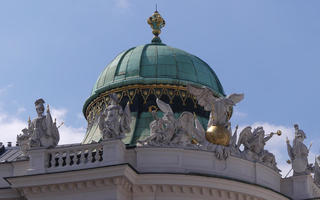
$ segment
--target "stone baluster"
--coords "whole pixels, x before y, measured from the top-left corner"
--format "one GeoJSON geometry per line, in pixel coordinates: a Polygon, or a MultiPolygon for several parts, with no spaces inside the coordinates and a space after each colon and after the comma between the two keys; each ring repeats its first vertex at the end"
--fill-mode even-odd
{"type": "Polygon", "coordinates": [[[51,161],[50,159],[51,168],[55,167],[56,162],[55,159],[56,155],[55,157],[56,153],[54,152],[52,153],[51,154],[51,161]]]}
{"type": "Polygon", "coordinates": [[[98,156],[97,160],[98,159],[101,163],[103,160],[103,154],[104,154],[103,150],[103,146],[99,147],[99,148],[97,152],[98,156]]]}
{"type": "Polygon", "coordinates": [[[88,148],[88,154],[87,159],[89,164],[92,163],[92,159],[93,159],[92,155],[93,151],[93,148],[88,148]]]}
{"type": "Polygon", "coordinates": [[[62,167],[63,165],[63,152],[58,152],[57,156],[58,154],[58,166],[56,167],[62,167]]]}
{"type": "Polygon", "coordinates": [[[79,151],[81,152],[80,155],[80,163],[78,164],[82,165],[85,164],[85,151],[86,150],[82,149],[79,151]]]}
{"type": "Polygon", "coordinates": [[[70,151],[68,150],[66,150],[66,155],[65,162],[66,166],[65,164],[66,168],[68,166],[70,166],[71,159],[70,158],[70,151]]]}
{"type": "Polygon", "coordinates": [[[76,154],[73,150],[70,150],[69,153],[69,157],[70,161],[69,166],[75,165],[77,161],[76,154]]]}

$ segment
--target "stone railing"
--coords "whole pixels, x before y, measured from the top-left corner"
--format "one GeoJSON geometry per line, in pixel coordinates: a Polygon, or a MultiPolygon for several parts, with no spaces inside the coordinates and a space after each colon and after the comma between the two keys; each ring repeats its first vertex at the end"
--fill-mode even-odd
{"type": "Polygon", "coordinates": [[[52,149],[47,149],[41,148],[33,149],[28,152],[30,158],[29,165],[28,173],[31,174],[64,171],[82,169],[124,163],[125,145],[119,140],[115,140],[111,141],[103,142],[91,144],[77,144],[57,146],[56,148],[52,149]]]}
{"type": "Polygon", "coordinates": [[[129,164],[140,173],[158,173],[195,174],[201,174],[204,176],[215,176],[240,180],[249,183],[265,186],[279,192],[281,176],[278,172],[260,163],[254,162],[233,156],[229,156],[226,160],[218,160],[213,152],[197,150],[178,148],[152,147],[139,147],[126,149],[124,144],[120,139],[91,144],[78,144],[62,146],[58,146],[53,149],[42,149],[44,148],[33,149],[29,151],[29,166],[27,174],[36,174],[60,172],[64,172],[122,164],[129,164]]]}
{"type": "Polygon", "coordinates": [[[60,147],[53,149],[47,150],[46,153],[47,161],[46,168],[50,169],[61,168],[69,168],[75,166],[81,166],[88,165],[86,166],[95,165],[103,161],[103,145],[100,143],[97,144],[82,145],[72,146],[60,147]]]}

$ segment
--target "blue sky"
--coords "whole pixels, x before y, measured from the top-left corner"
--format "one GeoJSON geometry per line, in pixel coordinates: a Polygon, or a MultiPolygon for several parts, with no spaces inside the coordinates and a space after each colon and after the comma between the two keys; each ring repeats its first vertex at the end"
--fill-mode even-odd
{"type": "Polygon", "coordinates": [[[45,1],[35,0],[27,1],[7,0],[0,3],[0,141],[14,140],[29,116],[35,117],[34,100],[40,97],[44,98],[52,107],[58,119],[65,121],[62,137],[64,143],[81,141],[86,125],[82,112],[82,107],[101,71],[120,52],[134,46],[149,43],[152,38],[151,31],[145,20],[153,13],[157,2],[159,11],[167,22],[161,35],[162,41],[168,45],[182,49],[199,57],[208,63],[215,71],[223,85],[226,93],[245,92],[245,99],[236,107],[232,122],[243,127],[247,125],[264,125],[267,132],[281,128],[285,131],[283,136],[271,139],[269,147],[277,156],[278,162],[284,166],[283,161],[287,159],[285,143],[285,136],[292,138],[294,123],[298,123],[308,136],[306,144],[313,142],[312,153],[320,154],[319,135],[320,69],[320,1],[268,0],[184,1],[160,0],[156,1],[104,0],[87,1],[83,0],[67,0],[45,1]]]}

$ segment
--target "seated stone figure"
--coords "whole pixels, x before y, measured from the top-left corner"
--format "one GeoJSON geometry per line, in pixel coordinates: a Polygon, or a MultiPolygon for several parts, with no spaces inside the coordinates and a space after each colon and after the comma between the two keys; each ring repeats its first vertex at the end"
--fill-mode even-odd
{"type": "Polygon", "coordinates": [[[183,112],[177,119],[175,116],[169,104],[168,104],[157,98],[156,103],[159,108],[163,113],[163,117],[161,118],[158,117],[156,112],[152,110],[152,114],[154,119],[150,124],[150,136],[144,140],[138,142],[143,145],[156,146],[191,146],[202,145],[206,142],[205,138],[204,130],[201,125],[196,116],[189,112],[183,112]]]}
{"type": "Polygon", "coordinates": [[[49,105],[48,104],[46,113],[48,114],[44,115],[45,110],[44,105],[45,101],[43,99],[39,99],[35,101],[35,105],[36,111],[38,116],[34,119],[31,122],[30,118],[28,122],[28,127],[27,129],[23,129],[23,134],[17,136],[17,141],[19,145],[23,147],[23,151],[25,151],[31,148],[40,147],[51,148],[56,147],[58,143],[60,138],[58,128],[56,125],[56,122],[53,122],[49,107],[49,105]],[[25,142],[28,141],[28,143],[25,142]]]}

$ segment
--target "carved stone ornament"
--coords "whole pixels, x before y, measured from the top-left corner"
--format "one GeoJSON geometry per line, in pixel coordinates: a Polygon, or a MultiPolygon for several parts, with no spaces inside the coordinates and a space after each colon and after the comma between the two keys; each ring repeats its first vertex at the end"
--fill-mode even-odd
{"type": "Polygon", "coordinates": [[[268,151],[264,149],[264,145],[265,146],[267,141],[271,139],[273,135],[277,134],[279,136],[281,135],[281,131],[279,130],[275,133],[271,132],[269,135],[265,136],[265,132],[263,128],[264,127],[258,127],[251,131],[253,129],[249,126],[242,130],[239,136],[238,142],[237,144],[237,148],[239,148],[240,154],[242,158],[256,162],[259,162],[272,168],[276,170],[277,171],[281,171],[277,168],[277,164],[274,155],[268,151]],[[240,146],[243,145],[243,151],[240,151],[240,146]]]}
{"type": "Polygon", "coordinates": [[[143,146],[162,147],[174,147],[196,149],[204,150],[209,151],[213,151],[218,159],[226,159],[230,153],[232,148],[224,146],[213,144],[207,141],[204,130],[200,122],[195,115],[189,112],[184,112],[176,119],[173,112],[169,104],[167,104],[159,99],[157,99],[156,102],[159,108],[163,113],[163,117],[159,118],[155,110],[151,111],[154,119],[150,124],[150,136],[143,140],[138,143],[143,146]]]}
{"type": "Polygon", "coordinates": [[[23,152],[26,153],[30,149],[37,147],[53,148],[57,145],[60,139],[59,131],[55,121],[52,120],[52,117],[50,112],[49,105],[47,105],[46,115],[42,114],[46,111],[44,107],[45,101],[42,99],[38,99],[35,103],[36,112],[38,116],[31,121],[29,117],[28,124],[28,128],[24,128],[22,131],[23,133],[17,136],[17,141],[23,152]]]}
{"type": "Polygon", "coordinates": [[[294,176],[299,175],[305,175],[310,174],[312,170],[313,172],[312,165],[308,164],[308,158],[309,150],[311,146],[308,148],[303,142],[306,137],[306,135],[303,130],[299,129],[298,123],[294,125],[295,133],[295,137],[293,141],[293,145],[291,146],[290,142],[287,138],[286,144],[287,142],[287,149],[290,160],[291,161],[288,162],[292,164],[293,174],[294,176]]]}
{"type": "Polygon", "coordinates": [[[240,102],[244,98],[244,94],[232,94],[226,97],[217,97],[212,90],[206,87],[201,88],[196,86],[191,85],[187,85],[188,92],[196,97],[199,105],[203,106],[205,111],[210,111],[210,116],[207,128],[206,135],[207,140],[211,143],[221,145],[228,146],[230,142],[231,135],[229,119],[228,111],[236,104],[240,102]]]}
{"type": "Polygon", "coordinates": [[[128,103],[123,111],[122,107],[119,104],[117,96],[114,92],[113,94],[110,95],[110,103],[101,113],[99,119],[99,128],[102,134],[102,139],[104,140],[117,139],[121,139],[125,137],[125,134],[130,132],[131,130],[130,126],[131,122],[131,114],[129,105],[128,103]]]}

